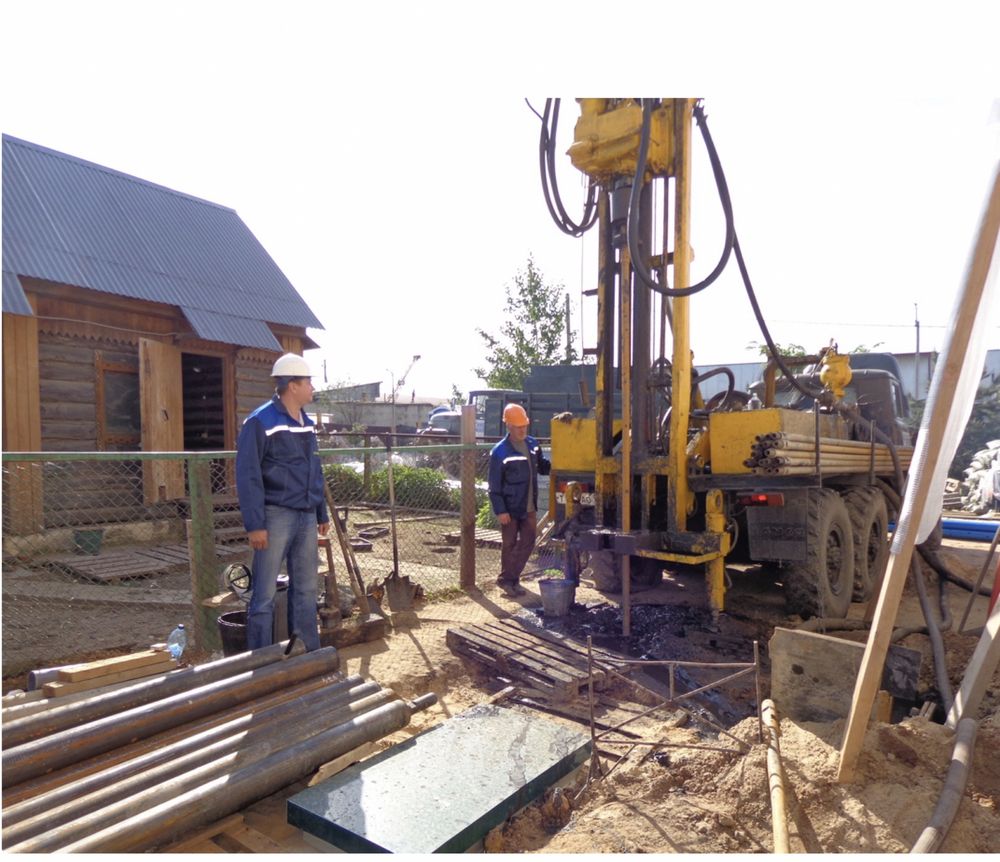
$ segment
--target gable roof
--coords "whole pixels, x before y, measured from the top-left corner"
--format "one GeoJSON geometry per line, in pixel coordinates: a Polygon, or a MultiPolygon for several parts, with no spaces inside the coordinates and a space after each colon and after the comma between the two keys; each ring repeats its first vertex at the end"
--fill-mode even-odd
{"type": "Polygon", "coordinates": [[[33,314],[18,277],[31,277],[127,297],[179,306],[199,338],[277,351],[283,349],[266,323],[323,329],[320,322],[234,210],[4,134],[2,139],[3,277],[3,312],[33,314]]]}

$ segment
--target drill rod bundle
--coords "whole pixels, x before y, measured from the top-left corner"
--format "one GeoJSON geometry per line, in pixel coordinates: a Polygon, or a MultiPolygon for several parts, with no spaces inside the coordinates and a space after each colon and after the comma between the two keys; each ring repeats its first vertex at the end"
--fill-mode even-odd
{"type": "MultiPolygon", "coordinates": [[[[818,463],[817,467],[817,441],[813,437],[780,432],[774,432],[757,436],[751,450],[751,457],[744,461],[744,465],[753,469],[754,473],[761,475],[809,475],[817,472],[845,474],[873,472],[880,475],[892,475],[894,471],[892,455],[888,445],[826,437],[819,438],[818,463]]],[[[912,447],[895,447],[903,471],[908,468],[912,455],[912,447]]]]}
{"type": "Polygon", "coordinates": [[[3,847],[11,852],[107,852],[144,850],[164,845],[186,832],[219,819],[312,773],[322,764],[408,725],[411,715],[436,701],[432,694],[407,703],[377,683],[338,673],[339,659],[333,647],[285,656],[281,644],[200,666],[195,685],[178,691],[172,679],[166,697],[149,699],[149,682],[115,692],[113,702],[136,704],[107,712],[108,695],[95,694],[93,701],[105,700],[104,709],[74,703],[78,714],[98,716],[71,725],[39,713],[31,716],[34,727],[22,726],[15,743],[8,743],[5,723],[3,763],[3,847]],[[219,664],[231,675],[218,677],[219,664]]]}

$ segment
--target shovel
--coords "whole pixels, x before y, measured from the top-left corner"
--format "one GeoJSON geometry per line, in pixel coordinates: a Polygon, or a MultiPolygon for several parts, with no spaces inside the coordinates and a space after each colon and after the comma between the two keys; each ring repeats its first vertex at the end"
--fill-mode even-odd
{"type": "Polygon", "coordinates": [[[393,571],[382,582],[390,610],[394,612],[412,611],[414,606],[413,601],[418,586],[412,583],[408,577],[400,577],[399,572],[398,541],[397,536],[392,451],[390,446],[388,461],[388,477],[392,547],[393,555],[393,571]]]}

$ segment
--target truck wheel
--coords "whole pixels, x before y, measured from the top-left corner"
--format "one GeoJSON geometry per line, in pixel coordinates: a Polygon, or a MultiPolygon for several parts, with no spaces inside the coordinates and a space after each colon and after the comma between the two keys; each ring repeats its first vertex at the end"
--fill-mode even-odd
{"type": "Polygon", "coordinates": [[[820,489],[810,495],[807,519],[807,555],[805,561],[788,564],[785,570],[786,603],[789,611],[805,618],[813,616],[836,618],[845,618],[850,606],[853,588],[854,552],[851,521],[844,501],[834,490],[820,489]]]}
{"type": "MultiPolygon", "coordinates": [[[[590,552],[588,568],[598,591],[617,594],[622,592],[621,573],[621,556],[608,551],[590,552]]],[[[650,588],[658,585],[662,580],[663,564],[656,560],[636,557],[631,558],[631,585],[635,587],[650,588]]]]}
{"type": "Polygon", "coordinates": [[[854,488],[843,495],[851,521],[854,546],[854,564],[853,601],[861,601],[868,599],[885,568],[889,552],[888,537],[888,512],[884,495],[875,487],[854,488]]]}

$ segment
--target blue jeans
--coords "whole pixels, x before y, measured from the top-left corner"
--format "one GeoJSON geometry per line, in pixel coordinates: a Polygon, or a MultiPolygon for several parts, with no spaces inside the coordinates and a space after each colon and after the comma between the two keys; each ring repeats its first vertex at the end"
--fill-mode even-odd
{"type": "Polygon", "coordinates": [[[287,560],[288,584],[288,630],[302,640],[307,650],[315,650],[320,648],[317,624],[318,537],[315,508],[304,511],[269,505],[265,507],[268,548],[254,552],[252,570],[252,591],[248,614],[247,645],[251,650],[270,645],[273,641],[274,600],[279,572],[282,562],[287,560]]]}

